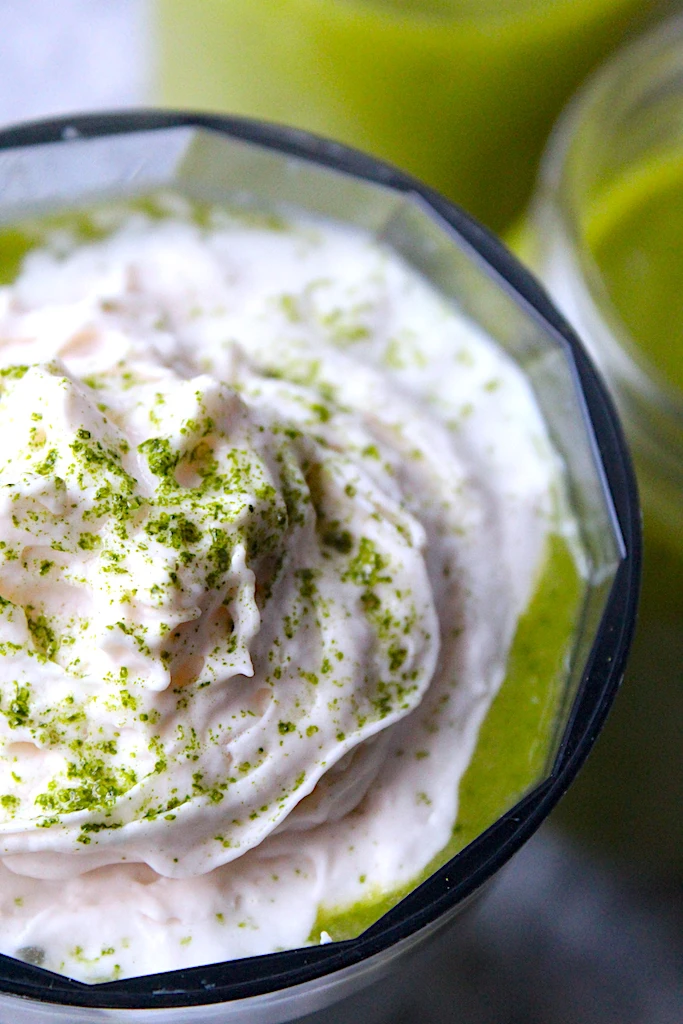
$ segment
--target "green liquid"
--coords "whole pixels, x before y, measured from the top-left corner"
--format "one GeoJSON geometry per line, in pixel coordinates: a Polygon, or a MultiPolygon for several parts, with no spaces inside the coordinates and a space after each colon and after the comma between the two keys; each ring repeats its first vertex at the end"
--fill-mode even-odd
{"type": "Polygon", "coordinates": [[[647,361],[649,371],[660,377],[662,382],[683,392],[683,152],[655,160],[637,168],[612,184],[594,203],[586,223],[586,241],[593,254],[610,299],[638,348],[636,356],[647,361]]]}
{"type": "Polygon", "coordinates": [[[158,98],[166,106],[229,112],[292,124],[342,141],[392,161],[455,200],[493,228],[502,229],[522,207],[530,191],[541,150],[556,116],[587,73],[658,6],[650,0],[187,0],[156,0],[158,98]]]}
{"type": "Polygon", "coordinates": [[[584,593],[585,581],[579,576],[574,558],[562,537],[554,535],[549,538],[545,564],[528,609],[520,620],[509,657],[506,677],[482,725],[473,757],[460,785],[458,815],[450,841],[412,882],[391,892],[377,892],[367,900],[352,907],[320,909],[309,940],[319,942],[323,930],[336,940],[348,939],[359,934],[490,826],[541,778],[553,749],[559,712],[565,697],[566,667],[584,593]]]}
{"type": "MultiPolygon", "coordinates": [[[[664,478],[626,419],[625,426],[635,460],[644,518],[644,559],[642,589],[637,628],[624,683],[593,753],[553,817],[587,847],[620,860],[645,875],[680,878],[683,870],[683,763],[681,756],[681,727],[683,708],[683,495],[675,481],[664,478]]],[[[680,399],[683,394],[683,150],[659,155],[632,167],[597,190],[586,204],[580,229],[600,276],[606,299],[625,331],[621,340],[643,372],[680,399]]],[[[538,263],[532,229],[521,222],[507,240],[532,266],[538,263]]]]}

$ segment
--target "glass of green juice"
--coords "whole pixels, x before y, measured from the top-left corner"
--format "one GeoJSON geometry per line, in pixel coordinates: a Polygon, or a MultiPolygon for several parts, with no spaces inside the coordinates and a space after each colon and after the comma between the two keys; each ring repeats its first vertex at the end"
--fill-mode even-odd
{"type": "Polygon", "coordinates": [[[578,83],[623,39],[624,35],[672,4],[672,0],[156,0],[157,98],[166,106],[222,111],[291,124],[339,140],[393,162],[456,201],[495,230],[501,230],[521,208],[531,189],[537,160],[554,119],[578,83]]]}
{"type": "Polygon", "coordinates": [[[680,740],[683,717],[683,19],[677,18],[617,55],[586,87],[564,115],[551,139],[528,221],[517,237],[518,249],[543,278],[556,302],[590,347],[616,397],[633,449],[644,511],[644,564],[643,593],[634,649],[626,681],[603,741],[560,813],[582,838],[604,844],[642,871],[679,877],[683,866],[683,763],[680,740]]]}
{"type": "Polygon", "coordinates": [[[237,118],[157,112],[126,112],[75,117],[15,127],[0,132],[0,267],[6,283],[16,278],[22,260],[49,226],[74,232],[84,244],[93,238],[93,210],[128,208],[163,216],[155,198],[160,192],[194,204],[202,224],[202,204],[221,204],[281,231],[281,214],[292,208],[362,229],[392,251],[508,353],[531,385],[555,450],[575,525],[565,533],[555,532],[534,595],[519,620],[500,689],[481,726],[473,756],[460,787],[458,815],[447,844],[409,886],[380,893],[381,898],[330,917],[303,947],[89,985],[9,955],[0,955],[0,1017],[21,1024],[114,1020],[136,1024],[280,1024],[300,1018],[330,1022],[329,1009],[339,1001],[337,1021],[369,1020],[348,1004],[369,984],[407,969],[412,953],[460,914],[539,826],[573,780],[601,728],[622,677],[634,624],[640,565],[640,528],[635,479],[615,408],[583,347],[534,279],[487,230],[427,186],[373,158],[300,131],[237,118]]]}

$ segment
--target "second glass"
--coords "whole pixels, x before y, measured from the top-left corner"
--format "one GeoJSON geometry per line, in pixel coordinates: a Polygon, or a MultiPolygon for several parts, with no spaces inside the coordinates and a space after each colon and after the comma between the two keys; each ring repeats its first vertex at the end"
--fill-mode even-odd
{"type": "Polygon", "coordinates": [[[683,709],[683,364],[683,261],[679,247],[683,225],[683,20],[679,17],[617,56],[583,91],[557,127],[547,153],[529,223],[518,247],[546,282],[553,297],[590,346],[617,399],[634,452],[644,510],[644,576],[639,623],[626,683],[600,747],[560,812],[583,840],[608,841],[608,848],[644,872],[678,877],[683,869],[683,771],[680,753],[680,732],[683,709]]]}
{"type": "Polygon", "coordinates": [[[332,137],[393,162],[464,206],[496,231],[504,228],[526,199],[545,138],[563,103],[584,77],[625,35],[672,0],[277,0],[156,0],[159,94],[162,103],[177,107],[223,111],[283,122],[332,137]]]}

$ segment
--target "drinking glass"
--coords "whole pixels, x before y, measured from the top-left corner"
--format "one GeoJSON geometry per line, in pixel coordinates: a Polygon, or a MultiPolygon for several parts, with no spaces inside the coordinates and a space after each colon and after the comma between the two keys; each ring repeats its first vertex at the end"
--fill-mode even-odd
{"type": "MultiPolygon", "coordinates": [[[[167,188],[199,201],[241,203],[265,211],[291,206],[359,226],[378,237],[509,352],[528,376],[563,464],[569,497],[579,525],[587,572],[580,610],[560,673],[556,711],[539,737],[548,753],[519,793],[484,821],[478,835],[360,935],[344,941],[91,986],[6,956],[0,956],[0,1011],[15,1024],[113,1021],[158,1024],[277,1024],[322,1011],[398,967],[420,945],[460,914],[545,818],[570,783],[594,742],[622,676],[635,616],[640,558],[637,497],[627,449],[610,399],[578,340],[532,278],[489,232],[420,182],[370,157],[300,131],[218,116],[137,112],[61,119],[0,131],[0,220],[14,224],[27,216],[86,208],[109,198],[136,197],[167,188]]],[[[337,1019],[357,1019],[342,1007],[337,1019]]]]}
{"type": "Polygon", "coordinates": [[[166,106],[240,114],[281,122],[333,137],[395,163],[447,195],[496,230],[501,230],[522,206],[531,189],[537,160],[549,131],[564,102],[584,78],[625,36],[674,0],[156,0],[152,8],[157,55],[156,98],[166,106]]]}
{"type": "Polygon", "coordinates": [[[683,248],[683,18],[675,18],[616,55],[581,91],[559,122],[549,142],[527,223],[517,236],[519,250],[542,277],[555,301],[579,332],[603,372],[615,398],[634,454],[644,513],[644,567],[642,600],[634,648],[625,684],[604,738],[560,814],[582,839],[610,851],[645,874],[680,878],[683,867],[683,764],[680,739],[683,708],[683,248]]]}

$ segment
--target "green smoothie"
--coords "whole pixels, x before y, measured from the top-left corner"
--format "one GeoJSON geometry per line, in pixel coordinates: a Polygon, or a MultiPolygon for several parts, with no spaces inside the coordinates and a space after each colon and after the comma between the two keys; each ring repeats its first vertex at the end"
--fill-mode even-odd
{"type": "MultiPolygon", "coordinates": [[[[615,345],[631,358],[634,370],[622,380],[600,338],[585,338],[605,360],[605,369],[621,411],[636,466],[644,519],[644,557],[642,591],[637,629],[624,684],[593,754],[554,816],[588,847],[594,847],[648,874],[679,875],[683,864],[683,771],[681,761],[680,724],[683,719],[683,479],[683,431],[680,425],[683,379],[683,149],[656,149],[645,159],[597,181],[578,205],[577,247],[592,263],[593,299],[615,333],[615,345]]],[[[509,244],[543,276],[547,273],[550,292],[565,293],[544,262],[549,230],[529,221],[508,235],[509,244]]],[[[565,311],[572,320],[570,301],[565,297],[565,311]]]]}
{"type": "Polygon", "coordinates": [[[296,125],[343,141],[395,163],[449,196],[499,231],[520,209],[531,188],[537,159],[549,130],[562,105],[590,69],[660,5],[652,0],[193,0],[156,0],[156,31],[158,39],[158,96],[164,105],[238,113],[296,125]]]}
{"type": "Polygon", "coordinates": [[[683,234],[683,151],[664,155],[631,169],[597,196],[587,214],[585,224],[586,242],[596,261],[609,298],[635,344],[634,353],[637,360],[646,362],[648,373],[658,375],[665,386],[683,393],[683,252],[680,245],[683,234]]]}
{"type": "MultiPolygon", "coordinates": [[[[561,809],[569,823],[610,840],[620,852],[644,865],[680,873],[683,863],[683,775],[680,736],[683,707],[683,495],[680,476],[683,436],[670,410],[668,455],[678,462],[678,476],[658,464],[639,430],[624,417],[637,467],[644,517],[644,576],[638,626],[624,688],[589,765],[561,809]]],[[[635,361],[675,404],[683,400],[683,150],[662,153],[630,168],[599,191],[585,213],[585,241],[595,261],[612,310],[628,333],[621,339],[635,361]]]]}

